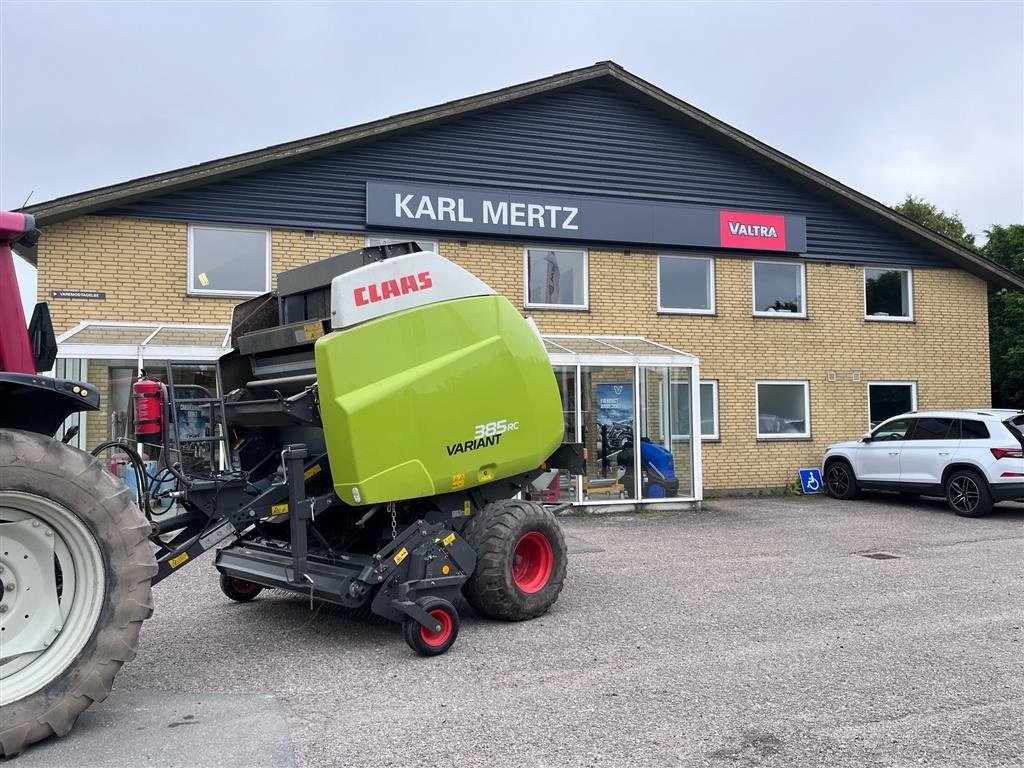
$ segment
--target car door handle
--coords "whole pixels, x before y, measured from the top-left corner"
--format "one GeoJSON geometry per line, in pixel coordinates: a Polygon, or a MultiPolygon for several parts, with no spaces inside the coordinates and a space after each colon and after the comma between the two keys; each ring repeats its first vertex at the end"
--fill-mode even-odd
{"type": "Polygon", "coordinates": [[[949,451],[942,451],[938,452],[938,455],[942,456],[946,456],[950,455],[951,452],[949,451]]]}
{"type": "Polygon", "coordinates": [[[894,455],[892,456],[899,455],[899,451],[892,451],[888,452],[888,455],[894,455]]]}

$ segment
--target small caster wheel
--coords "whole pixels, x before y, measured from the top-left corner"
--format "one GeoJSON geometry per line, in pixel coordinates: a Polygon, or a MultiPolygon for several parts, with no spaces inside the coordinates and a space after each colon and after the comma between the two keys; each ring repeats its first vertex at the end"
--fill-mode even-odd
{"type": "Polygon", "coordinates": [[[248,602],[256,598],[262,592],[263,587],[255,583],[221,574],[220,579],[220,587],[223,593],[229,598],[238,602],[248,602]]]}
{"type": "Polygon", "coordinates": [[[437,620],[440,630],[436,632],[432,631],[410,618],[406,618],[403,623],[403,633],[405,641],[414,651],[424,656],[435,656],[445,653],[456,640],[460,624],[458,612],[450,602],[444,599],[435,597],[425,597],[416,602],[432,617],[437,620]]]}

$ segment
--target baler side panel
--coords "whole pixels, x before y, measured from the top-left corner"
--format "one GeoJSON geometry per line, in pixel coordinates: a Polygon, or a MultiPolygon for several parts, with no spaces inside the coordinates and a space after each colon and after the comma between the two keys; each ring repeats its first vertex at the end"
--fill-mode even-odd
{"type": "Polygon", "coordinates": [[[563,419],[557,385],[543,345],[515,308],[502,296],[483,296],[431,304],[384,317],[320,338],[315,346],[321,410],[336,491],[343,500],[362,504],[430,496],[476,486],[537,468],[562,441],[563,419]]]}

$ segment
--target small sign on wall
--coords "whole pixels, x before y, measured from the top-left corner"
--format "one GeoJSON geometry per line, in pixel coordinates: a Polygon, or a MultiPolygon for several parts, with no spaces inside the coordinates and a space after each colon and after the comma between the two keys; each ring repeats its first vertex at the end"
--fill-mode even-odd
{"type": "Polygon", "coordinates": [[[98,300],[106,300],[106,293],[102,291],[70,290],[54,290],[50,292],[51,298],[60,299],[75,299],[98,300]]]}

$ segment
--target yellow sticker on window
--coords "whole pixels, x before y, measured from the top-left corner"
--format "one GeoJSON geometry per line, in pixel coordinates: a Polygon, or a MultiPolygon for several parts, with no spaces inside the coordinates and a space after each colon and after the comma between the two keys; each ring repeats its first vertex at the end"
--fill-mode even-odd
{"type": "Polygon", "coordinates": [[[188,552],[184,552],[179,555],[173,558],[168,561],[169,566],[173,569],[186,562],[189,558],[188,552]]]}
{"type": "Polygon", "coordinates": [[[208,286],[210,281],[206,273],[202,272],[197,275],[198,282],[204,287],[208,286]]]}
{"type": "Polygon", "coordinates": [[[400,565],[405,558],[406,558],[408,554],[408,550],[404,547],[397,552],[393,559],[396,565],[400,565]]]}
{"type": "Polygon", "coordinates": [[[465,485],[465,473],[455,473],[452,477],[451,485],[453,489],[460,488],[465,485]]]}

